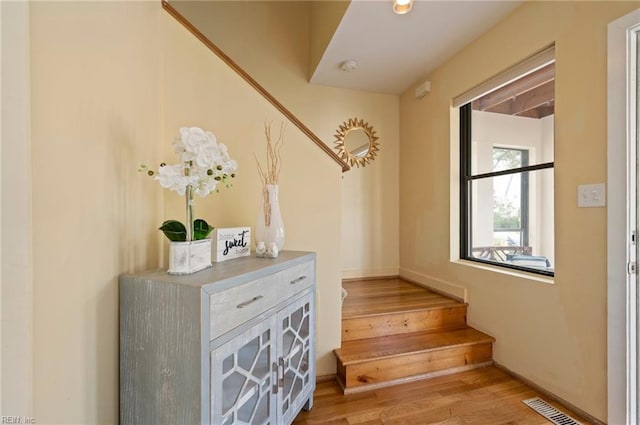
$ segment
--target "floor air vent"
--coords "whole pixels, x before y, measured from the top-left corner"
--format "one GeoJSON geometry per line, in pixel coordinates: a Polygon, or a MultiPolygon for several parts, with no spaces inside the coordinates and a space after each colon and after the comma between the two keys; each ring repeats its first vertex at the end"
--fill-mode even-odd
{"type": "Polygon", "coordinates": [[[537,397],[521,401],[525,404],[543,416],[556,425],[582,425],[581,423],[570,417],[557,409],[540,398],[537,397]]]}

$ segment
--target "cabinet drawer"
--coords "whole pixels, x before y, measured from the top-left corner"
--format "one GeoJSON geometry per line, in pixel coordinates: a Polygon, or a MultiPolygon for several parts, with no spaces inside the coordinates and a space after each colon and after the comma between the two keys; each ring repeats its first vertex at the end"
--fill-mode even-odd
{"type": "Polygon", "coordinates": [[[298,292],[312,285],[315,280],[314,267],[313,262],[306,262],[276,273],[211,295],[210,300],[210,339],[216,338],[269,309],[298,292]]]}
{"type": "Polygon", "coordinates": [[[210,339],[213,339],[223,334],[274,306],[278,303],[277,294],[274,289],[276,282],[276,275],[271,275],[210,295],[210,339]]]}
{"type": "Polygon", "coordinates": [[[279,295],[279,300],[282,301],[310,286],[312,286],[315,282],[315,277],[314,262],[305,262],[275,274],[277,287],[276,290],[279,295]]]}

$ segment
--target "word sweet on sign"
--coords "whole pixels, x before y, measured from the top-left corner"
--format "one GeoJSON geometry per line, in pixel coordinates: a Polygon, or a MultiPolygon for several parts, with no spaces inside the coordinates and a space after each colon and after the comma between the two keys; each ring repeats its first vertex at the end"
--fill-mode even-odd
{"type": "Polygon", "coordinates": [[[212,243],[216,247],[213,262],[219,262],[231,259],[250,255],[251,238],[250,227],[238,227],[236,228],[224,228],[215,230],[212,243]]]}

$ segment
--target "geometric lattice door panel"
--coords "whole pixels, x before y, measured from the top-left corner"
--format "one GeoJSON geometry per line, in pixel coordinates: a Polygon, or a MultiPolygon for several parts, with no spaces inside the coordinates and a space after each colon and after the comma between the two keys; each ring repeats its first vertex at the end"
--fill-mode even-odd
{"type": "Polygon", "coordinates": [[[273,320],[268,320],[253,327],[223,346],[213,351],[211,355],[211,423],[225,425],[276,425],[276,406],[272,394],[275,371],[271,368],[275,358],[275,329],[273,320]]]}
{"type": "MultiPolygon", "coordinates": [[[[281,343],[278,354],[278,362],[281,369],[279,382],[278,401],[279,413],[282,418],[282,423],[288,423],[293,420],[293,416],[307,399],[306,395],[313,390],[315,373],[314,368],[315,363],[314,358],[315,351],[314,342],[310,331],[315,325],[314,309],[312,308],[313,298],[312,294],[309,294],[278,313],[278,330],[281,343]]],[[[305,409],[311,409],[309,404],[305,409]]]]}

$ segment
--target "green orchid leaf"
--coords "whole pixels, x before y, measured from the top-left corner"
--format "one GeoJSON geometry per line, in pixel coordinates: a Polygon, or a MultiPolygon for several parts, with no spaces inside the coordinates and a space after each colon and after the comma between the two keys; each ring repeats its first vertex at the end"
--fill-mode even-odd
{"type": "Polygon", "coordinates": [[[214,227],[209,225],[205,220],[201,219],[196,219],[194,222],[194,231],[193,240],[199,240],[207,238],[214,229],[214,227]]]}
{"type": "Polygon", "coordinates": [[[179,242],[186,241],[186,227],[180,222],[176,220],[168,220],[164,222],[160,228],[159,228],[170,241],[179,242]]]}

